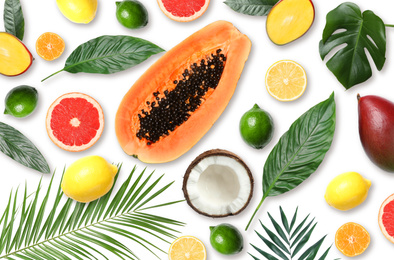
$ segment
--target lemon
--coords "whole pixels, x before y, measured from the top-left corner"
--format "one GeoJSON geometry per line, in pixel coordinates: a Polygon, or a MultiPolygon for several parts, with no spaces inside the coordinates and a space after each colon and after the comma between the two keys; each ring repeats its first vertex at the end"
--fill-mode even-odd
{"type": "Polygon", "coordinates": [[[176,239],[171,245],[168,254],[169,260],[206,260],[206,249],[202,241],[195,237],[191,236],[183,236],[176,239]]]}
{"type": "Polygon", "coordinates": [[[337,209],[345,211],[353,208],[361,204],[366,198],[368,194],[368,191],[371,185],[371,181],[363,178],[363,176],[356,172],[347,172],[337,176],[328,184],[325,195],[325,199],[328,204],[333,207],[337,209]]]}
{"type": "Polygon", "coordinates": [[[294,61],[290,60],[282,60],[275,63],[270,67],[266,73],[266,77],[265,81],[267,90],[269,94],[277,100],[286,102],[295,100],[300,97],[301,97],[305,90],[307,85],[307,78],[306,73],[304,69],[301,65],[294,61]]]}
{"type": "Polygon", "coordinates": [[[58,9],[59,8],[63,15],[71,21],[77,23],[82,23],[86,24],[92,21],[95,17],[97,9],[97,0],[57,0],[58,9]]]}
{"type": "Polygon", "coordinates": [[[114,178],[117,172],[117,166],[110,164],[103,158],[99,156],[87,156],[76,161],[68,167],[64,174],[61,186],[64,193],[69,197],[77,201],[85,203],[93,201],[103,196],[110,190],[114,183],[114,178]]]}

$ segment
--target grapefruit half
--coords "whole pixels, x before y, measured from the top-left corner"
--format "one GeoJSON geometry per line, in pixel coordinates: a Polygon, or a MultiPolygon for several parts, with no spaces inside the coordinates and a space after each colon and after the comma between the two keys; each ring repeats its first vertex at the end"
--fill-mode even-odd
{"type": "Polygon", "coordinates": [[[384,235],[390,242],[394,243],[394,194],[392,194],[383,202],[380,208],[378,218],[379,226],[381,230],[384,235]]]}
{"type": "Polygon", "coordinates": [[[73,92],[75,93],[71,93],[65,94],[56,99],[49,108],[46,117],[46,126],[47,132],[51,140],[59,147],[67,151],[76,152],[85,150],[92,146],[100,137],[103,131],[104,125],[104,116],[102,108],[96,100],[86,94],[73,92]]]}
{"type": "Polygon", "coordinates": [[[187,22],[192,21],[198,18],[207,10],[210,0],[157,0],[160,8],[166,16],[173,20],[180,22],[187,22]]]}

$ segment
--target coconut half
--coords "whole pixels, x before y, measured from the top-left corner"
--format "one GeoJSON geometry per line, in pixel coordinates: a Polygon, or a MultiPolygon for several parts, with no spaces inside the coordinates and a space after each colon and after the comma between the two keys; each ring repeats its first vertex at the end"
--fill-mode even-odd
{"type": "Polygon", "coordinates": [[[253,177],[249,168],[237,155],[226,150],[214,149],[205,152],[198,156],[190,165],[186,171],[183,183],[183,193],[188,204],[197,212],[203,215],[211,217],[224,217],[238,214],[246,208],[252,198],[254,181],[253,177]]]}

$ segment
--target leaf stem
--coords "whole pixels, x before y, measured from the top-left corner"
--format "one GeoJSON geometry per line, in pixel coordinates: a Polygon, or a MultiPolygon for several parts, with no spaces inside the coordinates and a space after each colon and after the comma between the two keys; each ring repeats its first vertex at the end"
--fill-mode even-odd
{"type": "Polygon", "coordinates": [[[387,27],[394,27],[394,25],[388,24],[383,24],[387,27]]]}
{"type": "Polygon", "coordinates": [[[259,204],[255,210],[245,229],[245,231],[247,231],[252,221],[259,210],[262,204],[266,198],[268,194],[268,191],[262,198],[259,204]]]}
{"type": "Polygon", "coordinates": [[[42,82],[55,75],[65,70],[63,69],[61,70],[60,70],[48,76],[42,80],[40,81],[42,82]]]}

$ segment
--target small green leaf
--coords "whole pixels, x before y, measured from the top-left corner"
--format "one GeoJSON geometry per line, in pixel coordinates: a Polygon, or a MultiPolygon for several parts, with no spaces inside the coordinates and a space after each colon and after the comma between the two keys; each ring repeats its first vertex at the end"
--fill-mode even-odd
{"type": "Polygon", "coordinates": [[[284,232],[280,226],[270,214],[268,211],[268,215],[275,229],[283,240],[288,244],[289,244],[289,240],[287,238],[284,232]]]}
{"type": "Polygon", "coordinates": [[[26,138],[23,134],[14,128],[4,123],[0,122],[0,151],[14,160],[20,163],[25,166],[43,173],[50,173],[50,170],[48,164],[45,159],[40,152],[30,140],[26,138]]]}
{"type": "MultiPolygon", "coordinates": [[[[332,244],[324,253],[318,260],[325,260],[332,246],[332,244]]],[[[339,258],[338,258],[334,260],[339,260],[339,258]]]]}
{"type": "Polygon", "coordinates": [[[267,234],[274,243],[280,248],[288,254],[290,254],[290,252],[277,236],[271,231],[267,228],[266,228],[264,224],[260,221],[260,223],[263,228],[266,232],[267,234]]]}
{"type": "Polygon", "coordinates": [[[328,13],[326,19],[326,25],[323,32],[323,37],[319,44],[319,50],[322,60],[335,48],[345,44],[345,46],[339,50],[328,60],[326,64],[329,69],[337,78],[340,83],[347,89],[355,85],[363,82],[369,79],[372,75],[372,70],[365,51],[369,52],[379,72],[383,68],[386,58],[386,35],[384,22],[377,16],[373,12],[368,10],[362,13],[359,7],[353,3],[347,2],[340,5],[336,8],[328,13]],[[340,32],[336,32],[342,28],[346,31],[340,32]]]}
{"type": "Polygon", "coordinates": [[[317,223],[315,223],[306,235],[302,237],[302,238],[298,244],[297,245],[292,254],[292,257],[296,255],[305,245],[308,241],[313,231],[316,226],[317,223]]]}
{"type": "Polygon", "coordinates": [[[4,7],[4,23],[5,31],[15,36],[21,40],[22,42],[24,35],[24,26],[25,24],[21,5],[19,0],[5,0],[4,7]]]}
{"type": "Polygon", "coordinates": [[[288,221],[284,212],[283,211],[282,207],[280,205],[279,209],[280,207],[280,211],[282,223],[285,228],[285,229],[289,235],[290,232],[290,229],[288,223],[288,221]]]}
{"type": "Polygon", "coordinates": [[[255,16],[266,16],[272,8],[278,1],[279,0],[226,0],[224,3],[230,7],[233,10],[239,13],[255,16]]]}
{"type": "Polygon", "coordinates": [[[260,259],[252,255],[253,254],[247,253],[252,257],[253,257],[254,260],[260,260],[260,259]]]}
{"type": "Polygon", "coordinates": [[[257,232],[256,232],[258,235],[263,241],[267,246],[269,248],[277,255],[283,259],[285,260],[289,260],[283,252],[276,246],[271,242],[270,241],[266,239],[257,232]]]}
{"type": "Polygon", "coordinates": [[[305,223],[309,216],[309,213],[300,224],[299,224],[290,237],[290,239],[291,241],[296,234],[297,236],[297,234],[301,229],[305,223]]]}
{"type": "Polygon", "coordinates": [[[304,260],[306,257],[306,260],[314,260],[324,240],[326,236],[325,236],[322,238],[317,242],[310,247],[300,256],[298,260],[304,260]]]}
{"type": "Polygon", "coordinates": [[[304,235],[312,224],[314,220],[314,217],[304,229],[303,229],[292,243],[291,246],[292,249],[302,237],[303,238],[304,235]]]}
{"type": "Polygon", "coordinates": [[[264,251],[260,249],[252,244],[251,244],[254,249],[256,250],[267,259],[270,260],[279,260],[279,259],[264,251]]]}
{"type": "Polygon", "coordinates": [[[291,231],[295,224],[297,216],[298,208],[299,207],[297,207],[292,219],[289,230],[289,235],[291,231]]]}
{"type": "Polygon", "coordinates": [[[66,71],[72,73],[78,73],[80,72],[89,73],[110,74],[122,71],[128,69],[137,65],[144,61],[153,55],[164,51],[163,49],[152,43],[146,40],[130,36],[109,36],[105,35],[91,40],[81,45],[74,50],[68,58],[63,69],[53,74],[42,80],[43,81],[62,71],[66,71]]]}

